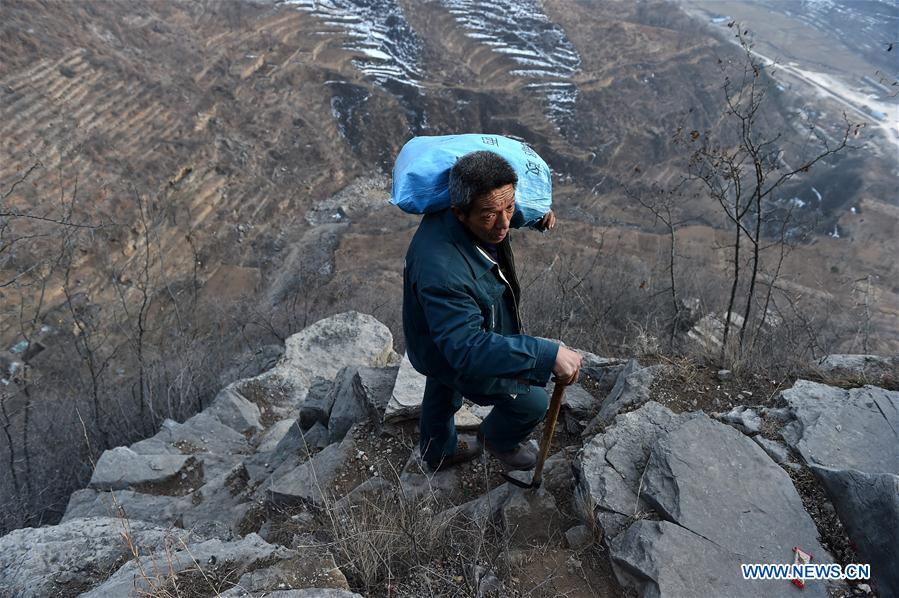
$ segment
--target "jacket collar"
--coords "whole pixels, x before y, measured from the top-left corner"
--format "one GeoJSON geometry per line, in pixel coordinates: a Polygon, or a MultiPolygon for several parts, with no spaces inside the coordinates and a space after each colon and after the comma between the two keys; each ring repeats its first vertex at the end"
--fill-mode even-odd
{"type": "Polygon", "coordinates": [[[443,227],[469,265],[476,279],[491,271],[496,264],[486,253],[478,249],[476,242],[453,213],[451,209],[447,208],[443,211],[442,218],[443,227]]]}

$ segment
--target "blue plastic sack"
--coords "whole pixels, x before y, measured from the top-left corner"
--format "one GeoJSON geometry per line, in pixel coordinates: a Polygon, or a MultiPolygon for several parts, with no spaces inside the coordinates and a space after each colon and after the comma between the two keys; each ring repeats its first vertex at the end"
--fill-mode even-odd
{"type": "Polygon", "coordinates": [[[393,184],[390,202],[394,204],[407,213],[420,214],[435,212],[449,207],[448,179],[450,171],[457,159],[471,152],[482,150],[494,151],[508,161],[518,175],[515,195],[516,209],[522,212],[525,222],[529,223],[539,219],[551,209],[552,193],[550,169],[538,154],[525,143],[497,135],[464,134],[445,136],[421,136],[413,138],[405,144],[397,157],[393,173],[393,184]]]}

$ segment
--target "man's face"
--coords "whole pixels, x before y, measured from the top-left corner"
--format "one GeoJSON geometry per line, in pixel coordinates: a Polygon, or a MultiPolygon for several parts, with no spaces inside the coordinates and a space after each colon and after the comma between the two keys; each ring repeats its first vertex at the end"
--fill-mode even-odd
{"type": "Polygon", "coordinates": [[[464,214],[461,209],[453,207],[453,212],[462,224],[480,241],[490,243],[500,243],[508,233],[510,222],[515,209],[515,188],[513,184],[508,184],[479,197],[474,201],[468,214],[464,214]]]}

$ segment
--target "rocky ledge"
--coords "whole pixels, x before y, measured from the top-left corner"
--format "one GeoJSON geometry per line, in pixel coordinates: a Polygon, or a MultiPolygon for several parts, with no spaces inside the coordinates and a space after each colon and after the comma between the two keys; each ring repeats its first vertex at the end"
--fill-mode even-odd
{"type": "MultiPolygon", "coordinates": [[[[819,510],[831,512],[859,560],[872,565],[872,579],[851,586],[843,582],[807,582],[803,596],[899,595],[899,399],[899,392],[869,385],[846,389],[801,379],[765,404],[737,405],[727,412],[675,411],[653,400],[653,382],[665,368],[585,354],[584,383],[567,389],[558,449],[547,461],[543,489],[525,491],[502,481],[485,459],[434,476],[416,459],[414,423],[420,408],[422,378],[395,352],[390,331],[373,317],[349,311],[318,322],[287,340],[285,353],[274,369],[225,387],[207,409],[184,422],[165,421],[156,436],[102,453],[87,488],[73,493],[61,524],[15,531],[0,539],[0,588],[14,596],[118,596],[155,594],[302,597],[352,596],[371,587],[363,564],[347,555],[362,550],[365,518],[387,510],[365,510],[372,505],[396,504],[402,517],[413,511],[416,534],[426,527],[431,545],[455,544],[465,528],[503,537],[502,563],[476,560],[445,579],[458,595],[492,596],[521,593],[500,578],[526,580],[528,571],[545,571],[553,592],[589,596],[597,587],[582,584],[573,572],[608,586],[603,595],[676,596],[792,596],[797,589],[787,581],[745,581],[740,574],[740,563],[792,563],[794,546],[812,554],[814,563],[839,562],[832,539],[822,533],[819,510]],[[817,485],[820,495],[809,495],[801,480],[817,485]],[[611,573],[584,573],[591,567],[611,573]]],[[[881,380],[894,375],[895,359],[833,355],[822,363],[861,378],[875,363],[881,380]]],[[[468,404],[456,418],[460,428],[474,428],[490,410],[468,404]]],[[[381,591],[401,587],[382,580],[381,591]]]]}

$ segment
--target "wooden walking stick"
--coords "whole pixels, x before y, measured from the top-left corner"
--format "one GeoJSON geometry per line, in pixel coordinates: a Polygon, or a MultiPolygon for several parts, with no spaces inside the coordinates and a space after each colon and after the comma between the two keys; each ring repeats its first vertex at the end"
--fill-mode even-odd
{"type": "Polygon", "coordinates": [[[540,443],[538,460],[534,469],[532,480],[530,483],[523,482],[505,473],[501,476],[514,485],[524,488],[536,489],[540,487],[542,482],[542,474],[544,465],[549,452],[550,446],[560,411],[560,407],[564,394],[567,385],[557,380],[554,387],[544,426],[543,435],[540,443]]]}

